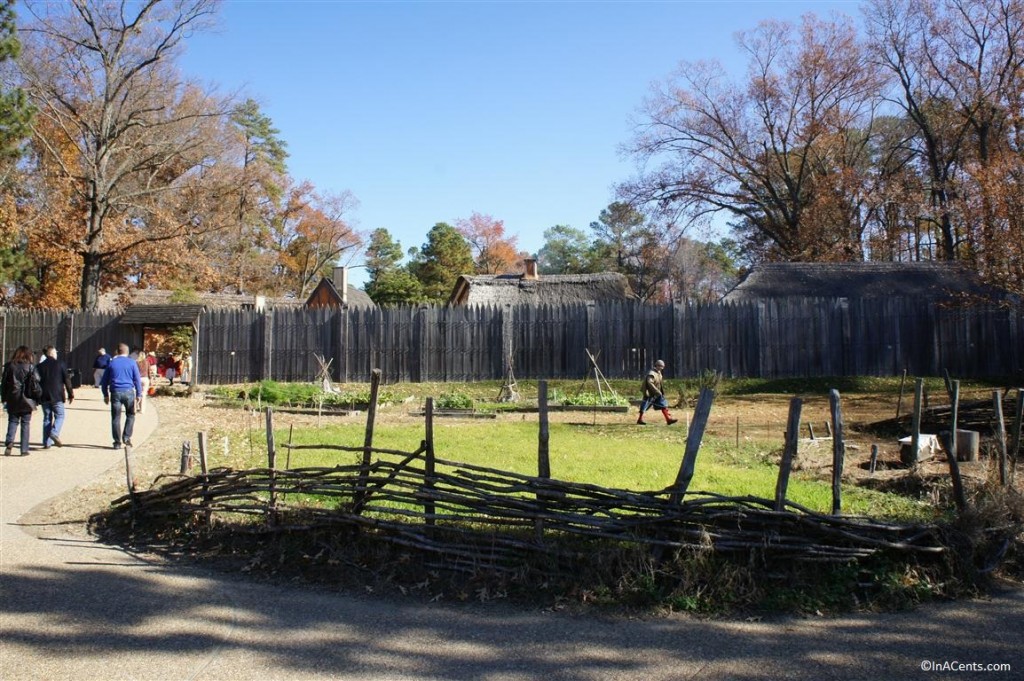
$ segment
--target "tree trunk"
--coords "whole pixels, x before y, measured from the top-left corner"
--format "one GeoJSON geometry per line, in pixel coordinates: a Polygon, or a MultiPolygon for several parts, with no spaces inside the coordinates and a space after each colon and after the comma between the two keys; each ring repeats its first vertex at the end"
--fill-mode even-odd
{"type": "Polygon", "coordinates": [[[83,311],[94,311],[98,308],[99,288],[101,273],[101,259],[98,253],[88,252],[83,256],[83,267],[80,294],[80,304],[83,311]]]}

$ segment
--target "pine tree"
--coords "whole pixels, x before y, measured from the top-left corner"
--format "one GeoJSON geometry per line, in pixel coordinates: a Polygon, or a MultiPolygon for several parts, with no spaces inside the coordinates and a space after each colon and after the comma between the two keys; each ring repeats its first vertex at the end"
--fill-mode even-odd
{"type": "Polygon", "coordinates": [[[455,282],[459,276],[474,273],[475,268],[470,245],[462,235],[452,226],[446,223],[437,223],[428,234],[426,242],[410,266],[410,270],[422,285],[427,301],[437,303],[445,303],[452,293],[455,282]]]}
{"type": "MultiPolygon", "coordinates": [[[[23,143],[31,133],[30,126],[34,111],[28,102],[25,92],[20,88],[14,88],[6,91],[0,91],[0,159],[7,160],[14,159],[21,155],[23,143]]],[[[15,0],[3,0],[0,4],[0,65],[19,56],[21,51],[21,44],[17,36],[15,12],[15,0]]]]}
{"type": "Polygon", "coordinates": [[[387,229],[381,228],[371,233],[370,242],[366,251],[369,280],[365,288],[366,292],[377,305],[383,306],[422,302],[423,298],[422,284],[404,267],[400,266],[403,254],[400,242],[395,241],[387,229]]]}

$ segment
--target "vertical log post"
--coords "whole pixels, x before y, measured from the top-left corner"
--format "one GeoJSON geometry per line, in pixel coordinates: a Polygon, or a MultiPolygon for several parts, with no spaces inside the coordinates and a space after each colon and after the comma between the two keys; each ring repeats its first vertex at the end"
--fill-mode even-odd
{"type": "Polygon", "coordinates": [[[831,419],[834,434],[833,439],[832,508],[832,515],[840,514],[841,504],[841,480],[844,467],[845,451],[843,416],[841,410],[840,395],[837,390],[832,389],[829,394],[831,414],[831,419]]]}
{"type": "Polygon", "coordinates": [[[693,421],[687,436],[684,455],[670,498],[670,504],[681,504],[694,474],[696,460],[715,396],[715,391],[709,388],[703,388],[699,396],[698,402],[695,408],[693,421]]]}
{"type": "Polygon", "coordinates": [[[896,409],[895,420],[898,421],[900,417],[905,383],[907,376],[907,370],[903,369],[902,375],[900,383],[898,400],[896,409]]]}
{"type": "Polygon", "coordinates": [[[922,411],[923,379],[918,378],[915,382],[914,404],[913,409],[911,443],[911,461],[916,465],[919,455],[920,436],[922,411]]]}
{"type": "Polygon", "coordinates": [[[872,476],[875,473],[877,465],[878,453],[878,444],[872,444],[871,449],[870,461],[869,468],[869,472],[872,476]]]}
{"type": "Polygon", "coordinates": [[[736,421],[736,433],[735,445],[738,449],[740,445],[740,418],[737,414],[736,421]]]}
{"type": "Polygon", "coordinates": [[[960,385],[960,381],[952,381],[950,387],[951,409],[951,437],[947,451],[952,454],[954,462],[958,459],[958,438],[957,434],[958,426],[958,415],[959,405],[960,385]]]}
{"type": "Polygon", "coordinates": [[[189,440],[182,443],[180,466],[179,475],[186,475],[189,471],[192,465],[191,448],[191,444],[189,440]]]}
{"type": "Polygon", "coordinates": [[[197,434],[199,454],[200,471],[203,479],[202,490],[202,505],[204,508],[204,521],[209,526],[211,519],[211,511],[209,507],[209,469],[207,455],[207,433],[202,431],[197,434]]]}
{"type": "Polygon", "coordinates": [[[434,402],[433,397],[427,397],[425,408],[425,439],[423,443],[425,454],[425,476],[426,500],[424,504],[425,524],[431,527],[435,525],[435,504],[433,498],[433,489],[435,485],[435,478],[436,466],[434,446],[433,424],[434,402]]]}
{"type": "Polygon", "coordinates": [[[776,486],[775,499],[775,511],[784,511],[788,485],[788,481],[793,461],[796,457],[799,437],[799,426],[802,408],[802,399],[794,397],[790,403],[787,431],[785,438],[785,445],[776,486]]]}
{"type": "Polygon", "coordinates": [[[138,485],[134,469],[134,463],[133,448],[129,445],[125,445],[124,450],[126,470],[126,477],[128,492],[133,499],[138,485]]]}
{"type": "MultiPolygon", "coordinates": [[[[538,477],[545,480],[550,478],[551,473],[550,469],[549,446],[550,435],[549,426],[548,399],[548,385],[546,380],[541,380],[538,385],[538,418],[539,422],[538,443],[538,477]]],[[[539,517],[535,520],[535,534],[538,542],[542,541],[544,525],[543,519],[539,517]]],[[[545,496],[539,491],[537,495],[539,501],[545,496]]]]}
{"type": "Polygon", "coordinates": [[[951,428],[948,440],[945,447],[947,460],[949,466],[955,501],[958,511],[962,513],[966,510],[966,499],[961,476],[957,459],[957,444],[958,412],[960,385],[960,381],[951,381],[950,389],[951,403],[951,428]]]}
{"type": "Polygon", "coordinates": [[[996,389],[993,393],[993,402],[994,414],[996,421],[996,442],[999,460],[999,471],[1000,485],[1006,486],[1008,481],[1007,460],[1007,448],[1006,433],[1002,403],[1002,392],[996,389]]]}
{"type": "Polygon", "coordinates": [[[1021,447],[1022,429],[1022,422],[1024,422],[1024,388],[1017,388],[1016,401],[1016,408],[1013,429],[1011,456],[1011,484],[1015,478],[1015,471],[1019,456],[1021,447]]]}
{"type": "Polygon", "coordinates": [[[357,514],[361,513],[362,508],[365,503],[368,492],[369,468],[371,461],[375,422],[381,378],[381,371],[378,367],[371,371],[370,401],[368,407],[367,420],[363,448],[362,463],[354,496],[353,512],[357,514]]]}
{"type": "Polygon", "coordinates": [[[276,506],[276,446],[273,425],[273,410],[268,406],[265,417],[267,450],[269,477],[269,506],[271,510],[276,506]]]}
{"type": "Polygon", "coordinates": [[[815,434],[812,423],[808,422],[807,425],[808,430],[809,434],[809,438],[812,440],[816,440],[815,434]]]}
{"type": "Polygon", "coordinates": [[[286,457],[286,462],[285,471],[290,470],[290,462],[293,442],[293,438],[294,424],[290,424],[289,429],[289,433],[287,450],[286,457]]]}

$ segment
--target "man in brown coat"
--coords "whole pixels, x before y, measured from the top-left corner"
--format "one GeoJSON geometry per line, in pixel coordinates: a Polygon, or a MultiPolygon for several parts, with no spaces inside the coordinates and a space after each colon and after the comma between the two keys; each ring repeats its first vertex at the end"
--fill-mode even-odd
{"type": "Polygon", "coordinates": [[[644,414],[649,408],[654,407],[661,410],[668,426],[674,424],[678,421],[670,416],[663,388],[663,378],[662,371],[665,367],[665,362],[659,359],[655,362],[653,367],[647,374],[643,383],[643,397],[639,409],[638,425],[645,425],[644,414]]]}

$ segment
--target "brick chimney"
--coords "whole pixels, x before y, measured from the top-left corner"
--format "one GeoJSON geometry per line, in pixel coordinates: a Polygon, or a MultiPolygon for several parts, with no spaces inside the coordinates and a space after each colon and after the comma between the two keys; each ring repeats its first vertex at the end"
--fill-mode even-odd
{"type": "Polygon", "coordinates": [[[332,282],[335,288],[341,297],[342,305],[348,305],[348,268],[344,266],[333,268],[332,277],[332,282]]]}
{"type": "Polygon", "coordinates": [[[536,258],[525,258],[523,262],[525,267],[524,279],[531,280],[535,280],[539,279],[539,276],[536,258]]]}

